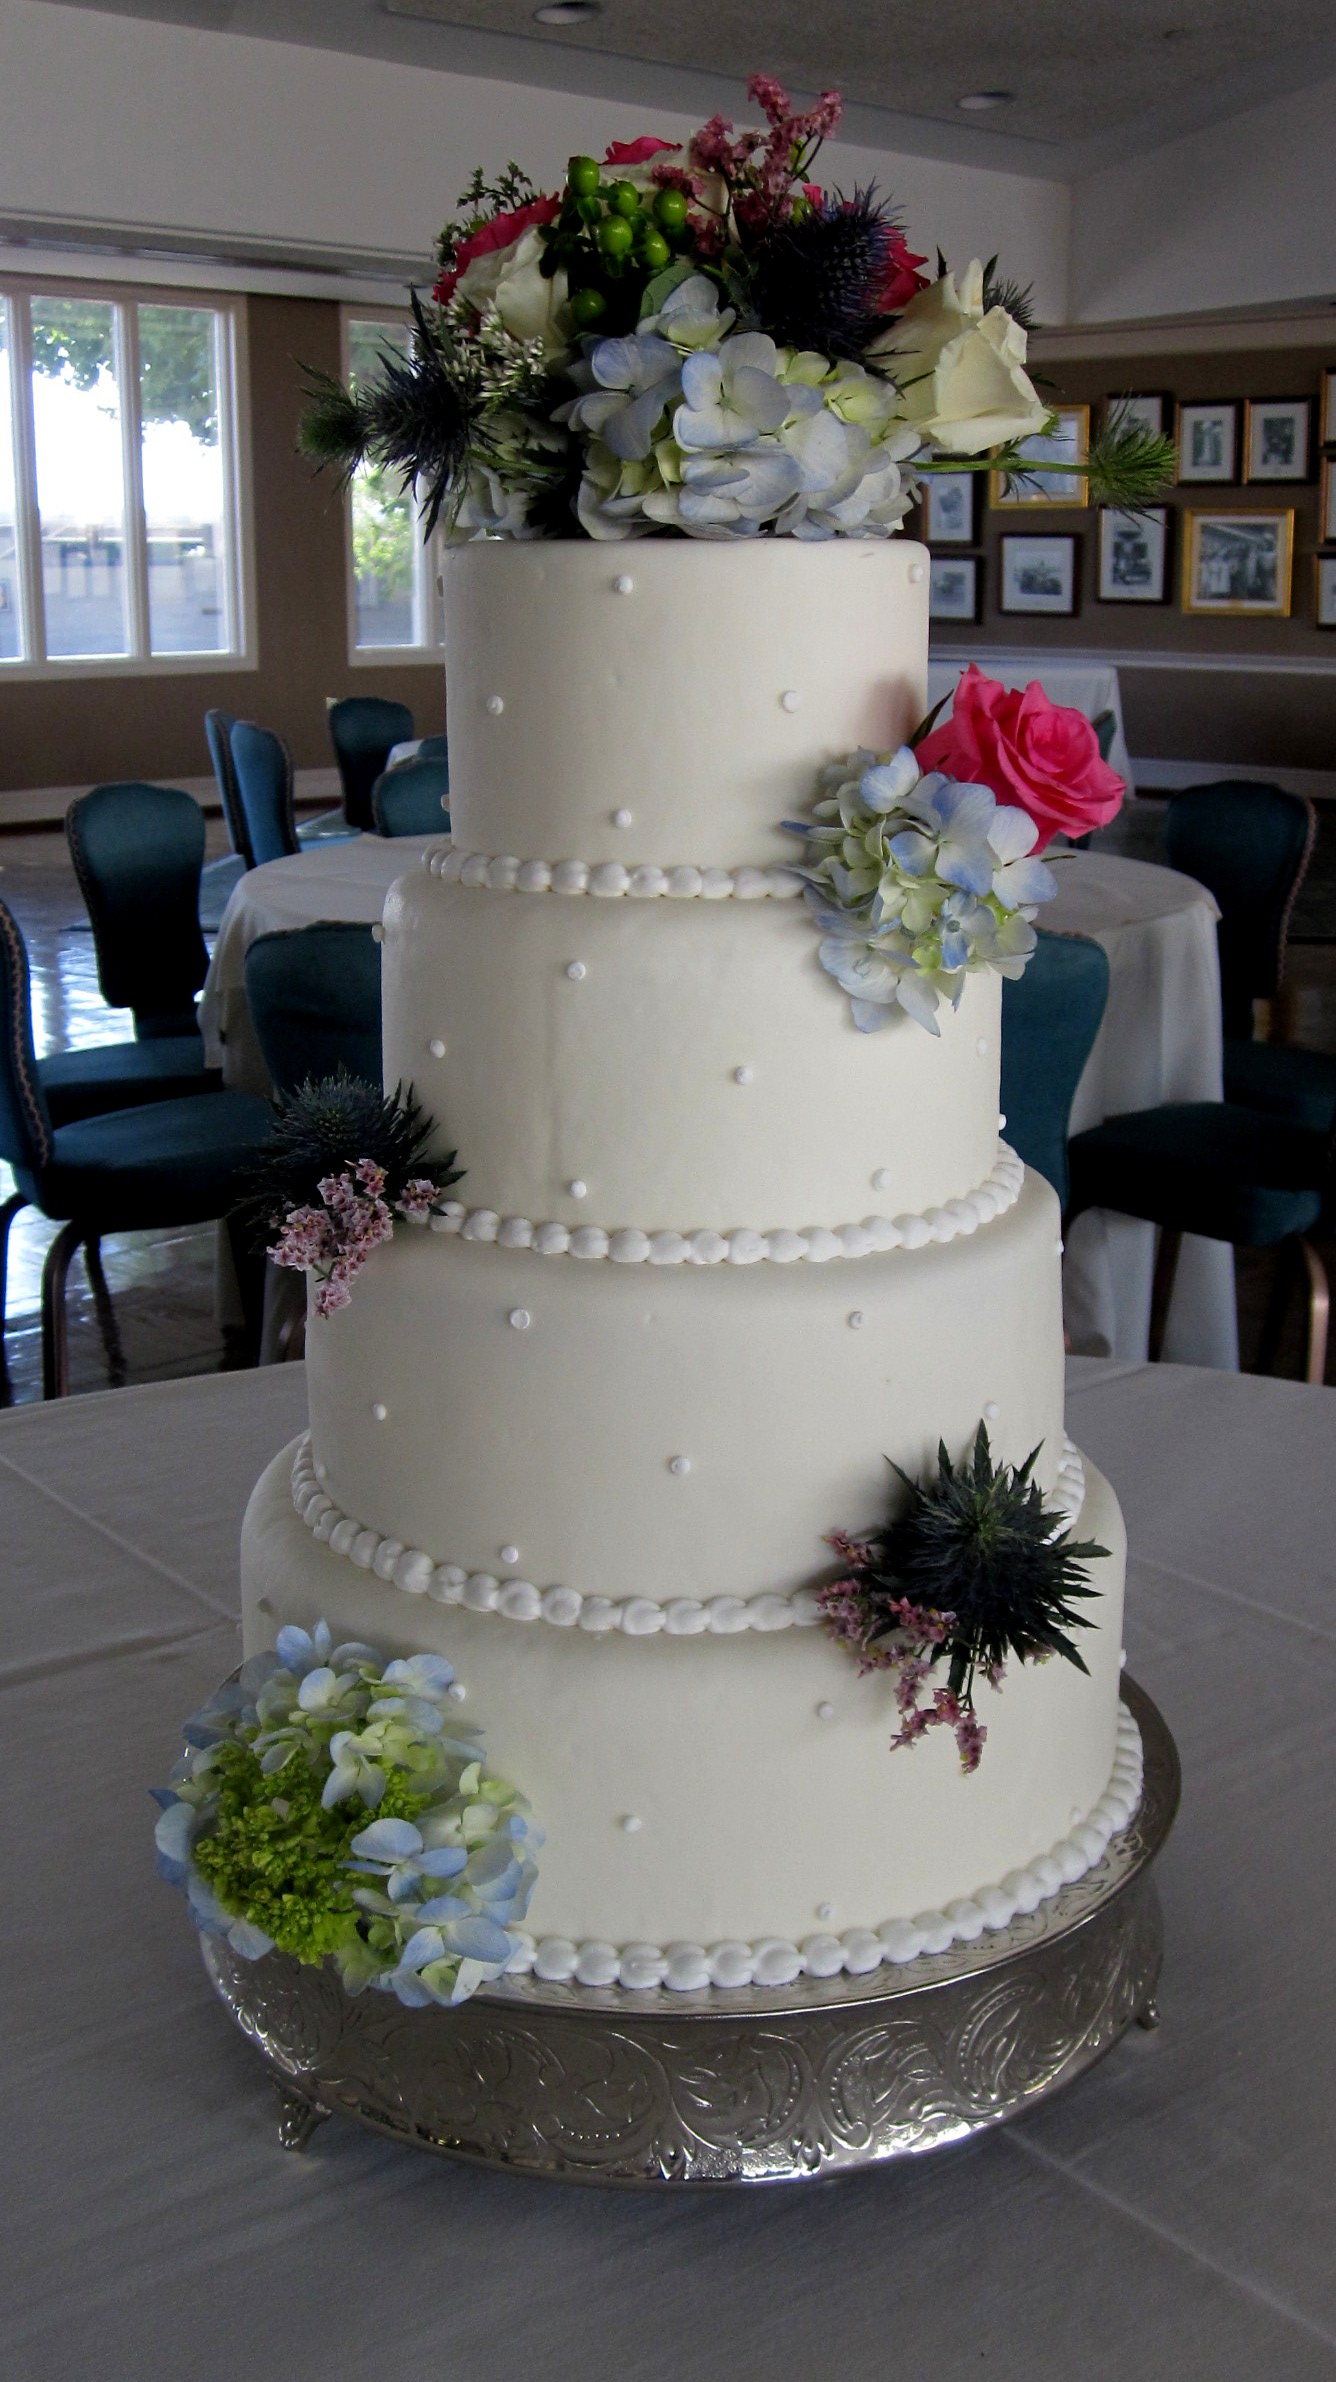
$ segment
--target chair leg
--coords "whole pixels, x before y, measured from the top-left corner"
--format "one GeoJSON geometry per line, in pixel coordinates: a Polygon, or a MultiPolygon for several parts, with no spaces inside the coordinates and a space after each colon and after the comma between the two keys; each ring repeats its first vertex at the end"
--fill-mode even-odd
{"type": "Polygon", "coordinates": [[[43,1397],[48,1400],[66,1396],[69,1390],[68,1329],[65,1294],[70,1263],[83,1238],[83,1228],[74,1221],[63,1226],[48,1251],[42,1275],[42,1321],[43,1397]]]}
{"type": "Polygon", "coordinates": [[[5,1336],[7,1285],[7,1260],[10,1227],[15,1216],[28,1203],[22,1194],[15,1192],[0,1207],[0,1409],[13,1403],[12,1384],[8,1370],[5,1336]]]}
{"type": "Polygon", "coordinates": [[[1330,1308],[1330,1289],[1324,1264],[1317,1250],[1306,1237],[1300,1237],[1299,1247],[1307,1273],[1309,1289],[1305,1381],[1318,1386],[1324,1384],[1330,1308]]]}
{"type": "Polygon", "coordinates": [[[1300,1243],[1293,1238],[1280,1244],[1254,1369],[1258,1375],[1269,1375],[1274,1371],[1284,1332],[1284,1328],[1300,1265],[1300,1243]]]}
{"type": "Polygon", "coordinates": [[[84,1264],[92,1295],[107,1365],[109,1387],[113,1388],[125,1386],[128,1376],[128,1368],[116,1314],[101,1259],[99,1235],[90,1235],[84,1246],[84,1264]]]}
{"type": "Polygon", "coordinates": [[[1162,1360],[1167,1325],[1182,1242],[1182,1233],[1163,1227],[1159,1234],[1154,1267],[1148,1341],[1148,1359],[1155,1364],[1162,1360]]]}

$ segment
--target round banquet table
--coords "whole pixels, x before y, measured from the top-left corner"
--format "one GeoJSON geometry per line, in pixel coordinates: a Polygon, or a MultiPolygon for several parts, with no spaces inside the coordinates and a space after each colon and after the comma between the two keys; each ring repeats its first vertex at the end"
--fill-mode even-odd
{"type": "Polygon", "coordinates": [[[848,2382],[985,2374],[994,2382],[1209,2375],[1211,2382],[1328,2382],[1336,2368],[1336,2272],[1330,2252],[1336,1906],[1322,1884],[1336,1821],[1336,1583],[1328,1487],[1336,1469],[1336,1401],[1331,1392],[1236,1374],[1073,1361],[1069,1428],[1120,1491],[1129,1524],[1128,1663],[1176,1733],[1186,1777],[1181,1817],[1156,1868],[1167,1936],[1158,2033],[1131,2031],[1087,2077],[1000,2133],[842,2182],[708,2195],[601,2194],[452,2166],[333,2121],[300,2158],[277,2147],[275,2097],[256,2057],[211,1997],[182,1898],[153,1877],[151,1784],[166,1778],[186,1716],[238,1660],[236,1539],[251,1481],[305,1419],[304,1369],[296,1365],[87,1397],[0,1413],[0,1522],[7,1550],[0,1691],[9,1795],[0,2206],[15,2285],[0,2302],[0,2370],[14,2382],[64,2382],[93,2374],[130,2382],[335,2382],[481,2374],[553,2382],[617,2375],[631,2382],[807,2382],[833,2368],[848,2382]]]}
{"type": "MultiPolygon", "coordinates": [[[[1072,1129],[1079,1130],[1114,1114],[1167,1101],[1221,1097],[1221,1028],[1215,904],[1205,888],[1177,872],[1117,856],[1073,851],[1054,856],[1060,894],[1040,915],[1050,932],[1094,935],[1110,954],[1112,980],[1108,1012],[1077,1093],[1072,1129]]],[[[414,865],[432,838],[386,839],[370,835],[263,864],[240,879],[223,916],[200,1011],[206,1039],[230,1086],[265,1093],[270,1087],[245,1004],[244,959],[247,944],[263,933],[329,919],[377,922],[390,884],[414,865]]],[[[1064,1262],[1064,1307],[1072,1347],[1082,1353],[1140,1360],[1146,1355],[1154,1245],[1153,1227],[1094,1211],[1077,1221],[1064,1262]]],[[[1232,1368],[1238,1364],[1232,1251],[1226,1245],[1187,1238],[1183,1245],[1166,1337],[1166,1356],[1178,1361],[1232,1368]]]]}

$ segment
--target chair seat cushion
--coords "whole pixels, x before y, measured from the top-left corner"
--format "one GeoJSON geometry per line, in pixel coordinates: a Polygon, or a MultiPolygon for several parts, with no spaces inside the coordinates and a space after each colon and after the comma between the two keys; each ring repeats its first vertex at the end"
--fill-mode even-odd
{"type": "Polygon", "coordinates": [[[271,1131],[272,1113],[267,1103],[249,1094],[225,1091],[168,1102],[157,1102],[69,1124],[55,1131],[53,1158],[41,1181],[41,1205],[52,1219],[76,1218],[101,1231],[141,1229],[209,1220],[223,1216],[235,1202],[245,1173],[271,1131]]]}
{"type": "Polygon", "coordinates": [[[198,1033],[59,1052],[39,1062],[38,1071],[53,1125],[57,1128],[87,1118],[149,1102],[190,1097],[222,1089],[221,1070],[206,1068],[203,1038],[198,1033]]]}
{"type": "Polygon", "coordinates": [[[1226,1100],[1284,1118],[1286,1122],[1319,1132],[1329,1131],[1336,1120],[1336,1056],[1295,1047],[1226,1038],[1224,1045],[1224,1088],[1226,1100]]]}
{"type": "Polygon", "coordinates": [[[1096,1206],[1147,1220],[1168,1228],[1249,1247],[1270,1247],[1313,1226],[1321,1212],[1329,1158],[1327,1137],[1233,1103],[1195,1103],[1164,1106],[1118,1116],[1073,1138],[1069,1146],[1073,1212],[1096,1206]]]}

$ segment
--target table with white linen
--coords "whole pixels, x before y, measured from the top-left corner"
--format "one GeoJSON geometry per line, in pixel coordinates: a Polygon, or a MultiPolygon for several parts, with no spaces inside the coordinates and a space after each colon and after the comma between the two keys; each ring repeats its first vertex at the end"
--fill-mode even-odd
{"type": "MultiPolygon", "coordinates": [[[[1125,737],[1118,670],[1107,664],[1058,660],[1041,653],[965,651],[959,648],[950,658],[931,658],[928,675],[929,707],[953,692],[965,668],[971,660],[983,674],[1008,688],[1023,688],[1036,679],[1052,703],[1077,710],[1092,721],[1108,710],[1114,714],[1115,728],[1108,759],[1112,768],[1123,778],[1130,792],[1134,792],[1132,765],[1125,737]]],[[[951,706],[948,702],[941,717],[949,718],[951,706]]]]}
{"type": "MultiPolygon", "coordinates": [[[[238,1660],[236,1538],[251,1481],[305,1419],[303,1368],[155,1386],[0,1414],[0,1524],[6,1545],[0,1702],[7,1767],[2,2217],[11,2284],[0,2305],[0,2368],[8,2382],[419,2382],[423,2376],[533,2382],[810,2382],[832,2370],[845,2382],[1164,2382],[1330,2382],[1336,2371],[1336,2264],[1331,2255],[1336,1909],[1325,1883],[1336,1822],[1336,1582],[1329,1494],[1336,1467],[1336,1397],[1298,1385],[1177,1368],[1074,1364],[1068,1427],[1120,1491],[1129,1523],[1128,1662],[1175,1732],[1185,1766],[1183,1810],[1157,1867],[1167,1937],[1158,2033],[1131,2032],[1089,2075],[1006,2129],[929,2157],[828,2184],[690,2195],[593,2192],[450,2165],[333,2120],[300,2158],[278,2148],[273,2087],[212,1997],[181,1896],[153,1877],[151,1785],[166,1778],[183,1720],[238,1660]]],[[[368,1633],[393,1635],[397,1600],[368,1575],[368,1633]]]]}

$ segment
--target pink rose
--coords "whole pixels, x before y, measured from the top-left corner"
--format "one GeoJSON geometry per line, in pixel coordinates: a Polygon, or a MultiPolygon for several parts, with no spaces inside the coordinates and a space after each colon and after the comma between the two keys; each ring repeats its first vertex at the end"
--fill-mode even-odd
{"type": "Polygon", "coordinates": [[[442,305],[447,301],[468,265],[480,257],[514,245],[531,226],[548,224],[560,213],[561,199],[554,195],[540,198],[519,209],[499,214],[458,246],[450,266],[441,273],[433,288],[433,298],[442,305]]]}
{"type": "Polygon", "coordinates": [[[1057,832],[1080,836],[1109,822],[1119,809],[1125,790],[1124,782],[1100,756],[1097,736],[1090,722],[1077,709],[1051,704],[1037,680],[1022,690],[1005,688],[970,665],[957,687],[951,717],[918,743],[915,754],[924,772],[939,770],[962,782],[988,785],[1000,803],[1023,808],[1040,830],[1035,852],[1041,851],[1057,832]]]}
{"type": "Polygon", "coordinates": [[[632,142],[615,142],[609,145],[602,162],[608,166],[636,166],[648,162],[658,154],[675,150],[680,145],[654,136],[643,136],[632,142]]]}

